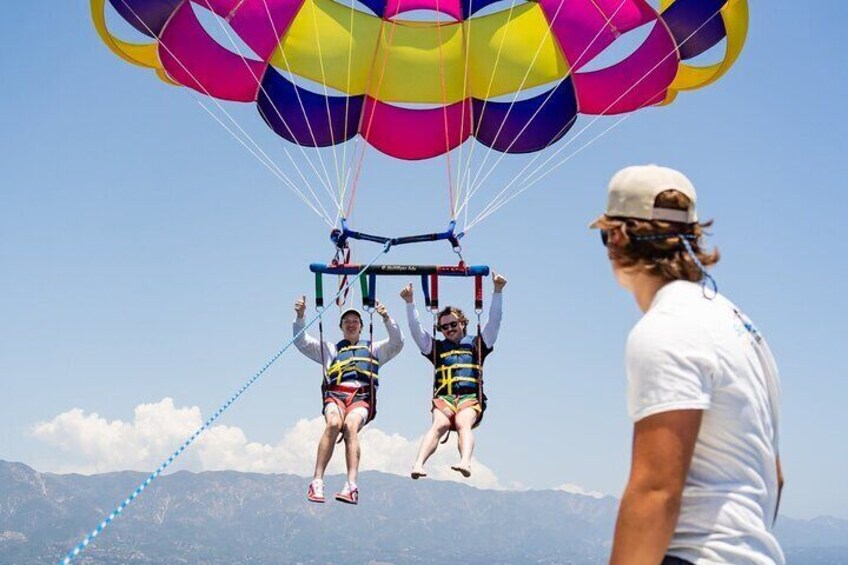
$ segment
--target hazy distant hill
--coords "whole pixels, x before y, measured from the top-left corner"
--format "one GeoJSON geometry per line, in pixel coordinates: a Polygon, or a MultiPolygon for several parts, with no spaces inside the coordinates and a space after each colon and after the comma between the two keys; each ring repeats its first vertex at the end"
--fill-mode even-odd
{"type": "MultiPolygon", "coordinates": [[[[555,491],[504,492],[479,490],[452,482],[418,481],[381,473],[365,472],[360,481],[363,491],[360,506],[353,507],[330,501],[324,505],[309,504],[303,496],[307,480],[294,476],[220,472],[196,474],[181,472],[159,478],[76,562],[94,564],[237,564],[324,563],[414,564],[455,562],[503,564],[510,563],[602,564],[608,553],[617,503],[612,497],[601,499],[555,491]]],[[[124,472],[93,476],[41,474],[24,465],[0,461],[0,563],[7,565],[55,563],[146,477],[142,473],[124,472]]],[[[781,537],[794,564],[815,565],[848,563],[848,521],[829,518],[803,521],[782,518],[781,537]]],[[[327,492],[340,485],[342,478],[330,477],[327,492]]]]}

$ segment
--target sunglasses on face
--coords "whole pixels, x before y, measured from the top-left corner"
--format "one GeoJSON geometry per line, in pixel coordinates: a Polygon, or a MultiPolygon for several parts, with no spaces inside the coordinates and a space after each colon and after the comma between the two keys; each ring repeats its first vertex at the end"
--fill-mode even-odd
{"type": "Polygon", "coordinates": [[[604,247],[607,247],[609,242],[609,238],[607,230],[599,230],[602,243],[604,247]]]}
{"type": "Polygon", "coordinates": [[[444,324],[439,325],[439,329],[444,332],[448,330],[449,329],[453,329],[457,328],[460,322],[456,321],[452,321],[444,324]]]}

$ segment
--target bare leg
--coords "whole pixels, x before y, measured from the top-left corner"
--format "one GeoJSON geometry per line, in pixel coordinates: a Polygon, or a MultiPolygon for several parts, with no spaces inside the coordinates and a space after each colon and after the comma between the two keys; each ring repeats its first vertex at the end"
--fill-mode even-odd
{"type": "Polygon", "coordinates": [[[447,416],[437,409],[434,408],[432,412],[433,418],[431,426],[424,436],[411,474],[413,479],[426,476],[424,469],[424,465],[429,458],[435,451],[442,436],[451,429],[451,423],[447,416]]]}
{"type": "Polygon", "coordinates": [[[315,470],[313,479],[323,479],[326,468],[333,454],[335,443],[338,436],[342,428],[342,421],[337,407],[333,406],[326,409],[325,414],[326,426],[323,434],[319,442],[318,446],[315,470]]]}
{"type": "Polygon", "coordinates": [[[456,415],[455,422],[458,438],[458,447],[460,455],[460,461],[458,465],[452,466],[452,469],[458,471],[466,478],[471,476],[470,464],[474,449],[474,436],[472,428],[478,417],[478,412],[473,408],[469,407],[462,410],[456,415]]]}
{"type": "Polygon", "coordinates": [[[356,484],[358,469],[361,453],[358,433],[362,423],[362,415],[355,413],[349,413],[344,421],[343,428],[346,458],[348,483],[352,484],[356,484]]]}

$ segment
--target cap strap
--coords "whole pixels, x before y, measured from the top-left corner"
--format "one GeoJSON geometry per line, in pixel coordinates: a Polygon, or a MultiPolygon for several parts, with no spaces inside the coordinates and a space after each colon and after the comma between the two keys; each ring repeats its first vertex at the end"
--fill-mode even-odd
{"type": "Polygon", "coordinates": [[[653,207],[652,219],[655,220],[684,223],[690,223],[689,218],[689,211],[683,210],[665,208],[653,207]]]}

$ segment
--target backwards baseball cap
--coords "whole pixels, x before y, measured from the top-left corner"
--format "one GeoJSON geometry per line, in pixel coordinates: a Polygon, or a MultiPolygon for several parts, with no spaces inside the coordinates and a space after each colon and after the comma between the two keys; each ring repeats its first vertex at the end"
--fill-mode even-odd
{"type": "Polygon", "coordinates": [[[340,322],[349,314],[355,314],[359,319],[361,324],[362,322],[362,317],[360,312],[355,308],[346,308],[341,314],[340,317],[340,322]]]}
{"type": "MultiPolygon", "coordinates": [[[[651,221],[655,220],[691,224],[697,222],[696,203],[696,191],[690,180],[678,170],[651,164],[642,166],[632,166],[619,170],[610,181],[608,191],[608,201],[605,216],[610,217],[632,218],[651,221]],[[658,195],[666,190],[676,190],[688,197],[691,206],[686,210],[682,210],[656,207],[655,202],[658,195]]],[[[590,227],[597,227],[598,219],[590,227]]]]}

